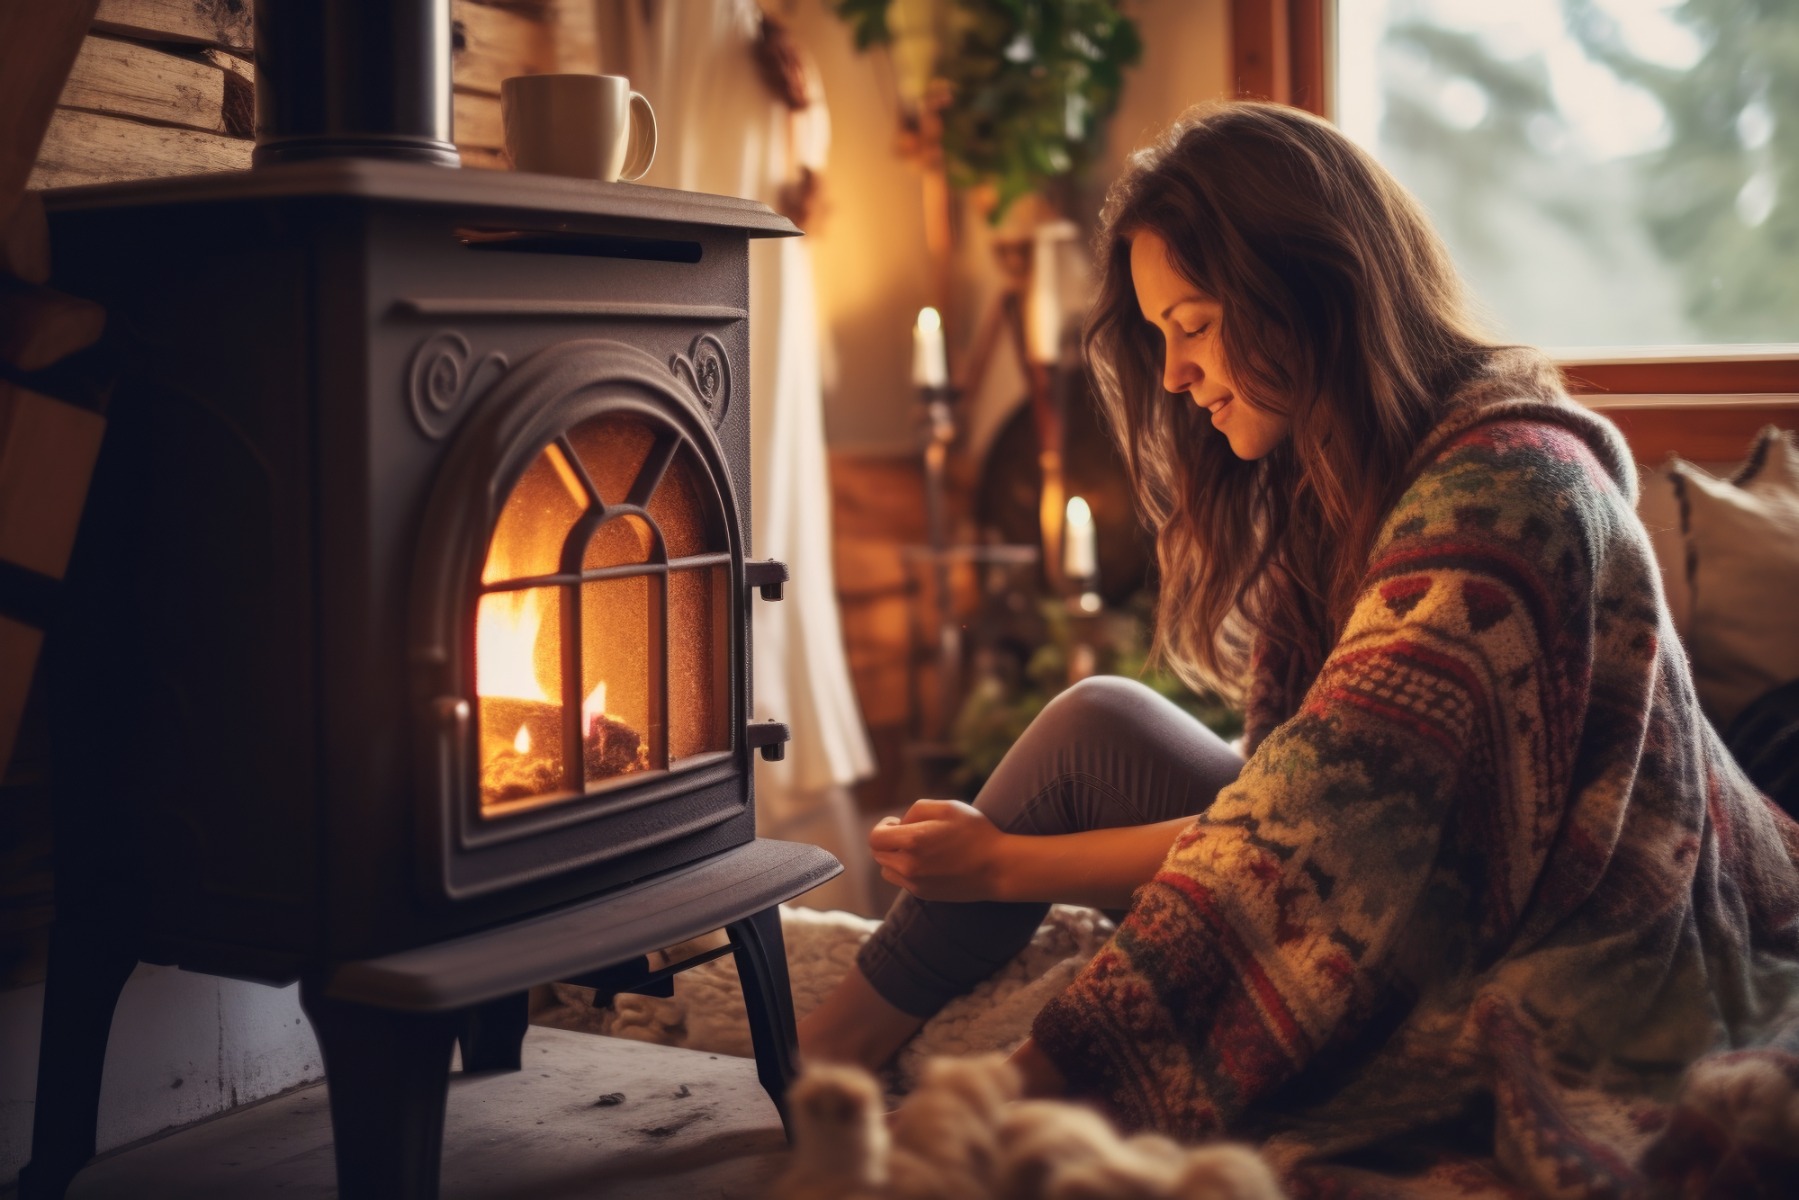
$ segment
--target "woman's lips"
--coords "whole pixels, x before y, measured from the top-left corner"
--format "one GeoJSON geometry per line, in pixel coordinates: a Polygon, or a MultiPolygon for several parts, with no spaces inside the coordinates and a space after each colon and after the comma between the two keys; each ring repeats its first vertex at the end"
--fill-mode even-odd
{"type": "Polygon", "coordinates": [[[1216,428],[1225,417],[1227,417],[1234,401],[1234,396],[1228,394],[1204,405],[1210,414],[1212,423],[1216,428]]]}

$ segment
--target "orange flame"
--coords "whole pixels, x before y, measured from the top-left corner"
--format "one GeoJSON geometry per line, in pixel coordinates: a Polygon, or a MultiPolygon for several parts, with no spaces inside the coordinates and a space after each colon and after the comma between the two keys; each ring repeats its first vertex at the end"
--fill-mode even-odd
{"type": "Polygon", "coordinates": [[[535,591],[489,593],[481,597],[478,608],[476,638],[476,673],[477,691],[480,696],[546,701],[550,700],[538,678],[535,668],[537,643],[541,627],[540,605],[535,591]]]}

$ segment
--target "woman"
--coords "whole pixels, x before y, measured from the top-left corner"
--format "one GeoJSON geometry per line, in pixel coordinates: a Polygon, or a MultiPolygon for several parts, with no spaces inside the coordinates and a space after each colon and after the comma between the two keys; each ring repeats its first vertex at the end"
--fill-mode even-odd
{"type": "MultiPolygon", "coordinates": [[[[1159,552],[1159,648],[1190,679],[1228,685],[1249,676],[1246,761],[1143,688],[1118,679],[1083,683],[1046,708],[972,806],[926,800],[870,838],[884,874],[907,891],[839,989],[803,1025],[802,1053],[879,1063],[943,1002],[999,965],[1029,937],[1047,900],[1130,907],[1114,939],[1037,1021],[1016,1058],[1034,1092],[1094,1099],[1126,1125],[1194,1139],[1222,1132],[1257,1138],[1295,1173],[1394,1169],[1576,1192],[1640,1186],[1638,1155],[1695,1058],[1799,1030],[1799,835],[1742,777],[1699,712],[1634,504],[1634,472],[1617,432],[1567,400],[1543,355],[1487,341],[1471,326],[1447,255],[1404,189],[1327,123],[1276,105],[1234,104],[1195,110],[1131,162],[1102,214],[1100,296],[1086,335],[1090,361],[1159,552]]],[[[1799,1062],[1770,1050],[1776,1074],[1799,1062]]]]}

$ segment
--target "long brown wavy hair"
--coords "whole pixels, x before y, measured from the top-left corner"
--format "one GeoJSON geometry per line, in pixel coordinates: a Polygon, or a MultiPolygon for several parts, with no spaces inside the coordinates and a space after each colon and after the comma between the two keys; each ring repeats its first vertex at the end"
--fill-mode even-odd
{"type": "Polygon", "coordinates": [[[1156,641],[1160,656],[1189,682],[1239,695],[1252,634],[1284,669],[1289,696],[1301,694],[1340,635],[1374,536],[1405,482],[1404,469],[1424,438],[1497,348],[1467,317],[1462,286],[1444,248],[1414,200],[1381,166],[1327,122],[1279,104],[1232,102],[1195,107],[1131,160],[1107,197],[1096,246],[1102,283],[1084,337],[1098,390],[1156,544],[1161,582],[1156,641]],[[1291,435],[1258,461],[1239,461],[1201,407],[1162,388],[1163,336],[1139,311],[1130,270],[1130,240],[1144,230],[1163,239],[1176,272],[1222,304],[1221,346],[1238,400],[1287,416],[1291,435]]]}

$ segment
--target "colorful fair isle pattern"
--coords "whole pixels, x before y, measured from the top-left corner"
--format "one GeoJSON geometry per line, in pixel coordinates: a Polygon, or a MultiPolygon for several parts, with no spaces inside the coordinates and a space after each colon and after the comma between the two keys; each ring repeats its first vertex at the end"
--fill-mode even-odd
{"type": "Polygon", "coordinates": [[[1633,501],[1635,476],[1616,430],[1564,399],[1494,400],[1497,377],[1430,440],[1410,486],[1384,525],[1346,632],[1304,697],[1285,705],[1265,684],[1252,692],[1252,754],[1238,782],[1182,835],[1105,950],[1037,1019],[1033,1034],[1080,1095],[1097,1101],[1124,1125],[1196,1140],[1221,1133],[1261,1140],[1297,1196],[1703,1194],[1679,1189],[1697,1179],[1770,1181],[1799,1166],[1799,1145],[1783,1141],[1799,1118],[1799,830],[1748,784],[1700,713],[1633,501]],[[1761,1073],[1711,1107],[1674,1100],[1692,1063],[1736,1049],[1761,1073]],[[1780,1109],[1739,1122],[1730,1105],[1780,1109]]]}

